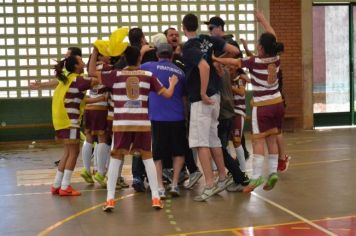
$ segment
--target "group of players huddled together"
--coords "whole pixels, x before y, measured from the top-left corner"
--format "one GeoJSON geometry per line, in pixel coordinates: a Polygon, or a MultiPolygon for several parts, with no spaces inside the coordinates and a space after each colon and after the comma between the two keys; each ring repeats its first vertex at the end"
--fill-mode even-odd
{"type": "Polygon", "coordinates": [[[249,193],[264,183],[263,190],[272,190],[279,179],[277,173],[287,170],[290,157],[284,153],[281,130],[285,106],[281,91],[282,73],[280,67],[280,54],[284,49],[282,43],[277,42],[275,32],[260,11],[255,12],[256,19],[266,31],[259,36],[256,56],[248,50],[245,40],[241,40],[247,57],[244,57],[232,35],[225,35],[224,29],[225,23],[218,15],[204,22],[208,27],[211,36],[198,34],[199,23],[196,14],[186,14],[182,21],[182,28],[187,40],[184,44],[180,44],[178,31],[174,28],[168,28],[165,32],[152,37],[153,46],[148,44],[144,34],[140,28],[130,28],[128,35],[130,44],[120,57],[110,57],[102,55],[94,45],[88,64],[83,63],[81,51],[78,47],[70,47],[64,59],[55,66],[56,79],[45,82],[36,81],[30,85],[30,89],[55,88],[52,100],[52,118],[57,140],[64,142],[64,153],[58,164],[58,168],[51,189],[52,194],[63,196],[78,196],[82,194],[71,187],[71,179],[80,150],[80,127],[84,126],[85,140],[82,147],[83,168],[80,174],[88,184],[96,182],[107,189],[107,198],[103,210],[107,212],[112,211],[115,205],[115,189],[130,187],[121,175],[125,155],[132,154],[133,188],[140,193],[146,190],[145,179],[148,183],[152,196],[152,208],[162,209],[167,195],[180,196],[180,185],[186,180],[184,187],[190,190],[204,174],[205,186],[201,194],[193,198],[197,201],[206,201],[209,197],[224,191],[249,193]],[[246,161],[250,157],[245,147],[243,130],[246,114],[246,102],[251,103],[252,172],[249,179],[246,173],[246,161]],[[266,143],[268,150],[268,175],[264,178],[263,167],[266,143]],[[246,83],[252,84],[252,101],[245,101],[246,83]],[[235,154],[228,147],[230,140],[234,145],[235,154]],[[203,175],[196,164],[198,157],[203,175]],[[94,156],[94,168],[90,167],[94,156]],[[86,67],[88,74],[83,74],[86,67]]]}

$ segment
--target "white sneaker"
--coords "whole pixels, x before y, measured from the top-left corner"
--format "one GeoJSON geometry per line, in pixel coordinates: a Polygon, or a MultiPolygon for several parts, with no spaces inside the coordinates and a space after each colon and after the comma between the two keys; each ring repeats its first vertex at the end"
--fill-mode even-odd
{"type": "Polygon", "coordinates": [[[160,188],[158,191],[158,192],[160,199],[164,200],[165,198],[166,200],[166,196],[165,189],[164,188],[160,188]]]}
{"type": "Polygon", "coordinates": [[[204,189],[201,195],[194,197],[194,201],[204,201],[211,197],[212,196],[216,193],[217,187],[215,184],[213,187],[209,188],[204,188],[204,189]]]}
{"type": "Polygon", "coordinates": [[[184,187],[187,189],[192,188],[198,181],[202,176],[202,173],[199,171],[197,171],[189,175],[188,185],[187,183],[184,187]]]}

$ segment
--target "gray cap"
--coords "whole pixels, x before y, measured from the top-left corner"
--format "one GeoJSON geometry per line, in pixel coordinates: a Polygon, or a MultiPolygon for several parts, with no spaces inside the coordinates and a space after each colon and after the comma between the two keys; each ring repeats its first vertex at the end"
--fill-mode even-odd
{"type": "Polygon", "coordinates": [[[162,44],[158,44],[157,49],[157,54],[159,55],[163,53],[167,53],[171,54],[173,53],[173,49],[171,45],[167,43],[160,43],[162,44]]]}

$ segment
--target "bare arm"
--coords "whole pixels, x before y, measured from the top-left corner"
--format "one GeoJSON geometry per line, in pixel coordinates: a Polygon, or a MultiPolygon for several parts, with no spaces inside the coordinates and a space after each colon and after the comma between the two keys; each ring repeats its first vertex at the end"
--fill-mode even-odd
{"type": "Polygon", "coordinates": [[[237,56],[240,52],[238,48],[235,46],[228,43],[227,42],[224,48],[224,52],[229,53],[233,57],[237,56]]]}
{"type": "Polygon", "coordinates": [[[221,58],[213,57],[213,60],[224,65],[231,65],[235,66],[239,68],[241,68],[241,61],[240,59],[228,58],[221,58]]]}
{"type": "Polygon", "coordinates": [[[271,25],[270,24],[265,18],[265,17],[261,11],[260,10],[256,10],[255,15],[257,21],[262,25],[266,32],[268,32],[272,34],[276,37],[277,37],[275,32],[271,25]]]}
{"type": "Polygon", "coordinates": [[[101,81],[101,72],[96,70],[96,68],[98,53],[99,53],[97,48],[95,47],[94,46],[92,54],[90,58],[88,69],[88,73],[90,77],[97,77],[95,78],[97,79],[93,78],[92,81],[92,86],[103,83],[101,81]]]}
{"type": "Polygon", "coordinates": [[[30,83],[29,88],[32,89],[54,89],[58,84],[59,83],[57,79],[52,79],[47,82],[41,82],[38,80],[37,79],[34,83],[30,83]]]}
{"type": "Polygon", "coordinates": [[[247,43],[245,40],[246,39],[240,39],[241,43],[242,43],[247,56],[249,57],[254,55],[253,54],[248,48],[247,43]]]}
{"type": "Polygon", "coordinates": [[[167,89],[163,88],[162,92],[159,94],[166,98],[169,98],[173,96],[174,90],[175,87],[178,82],[178,79],[176,75],[171,75],[173,76],[169,77],[169,88],[167,89]]]}

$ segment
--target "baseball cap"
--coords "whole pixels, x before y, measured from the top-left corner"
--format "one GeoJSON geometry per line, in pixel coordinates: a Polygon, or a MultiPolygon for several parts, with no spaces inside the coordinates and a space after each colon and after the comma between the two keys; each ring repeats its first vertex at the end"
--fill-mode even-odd
{"type": "Polygon", "coordinates": [[[209,25],[222,26],[222,28],[225,24],[224,20],[218,16],[213,16],[215,17],[211,17],[209,21],[204,22],[204,24],[209,25]]]}
{"type": "Polygon", "coordinates": [[[163,53],[167,53],[171,54],[173,53],[173,49],[171,45],[167,43],[160,43],[159,45],[158,43],[157,50],[158,55],[163,53]]]}

